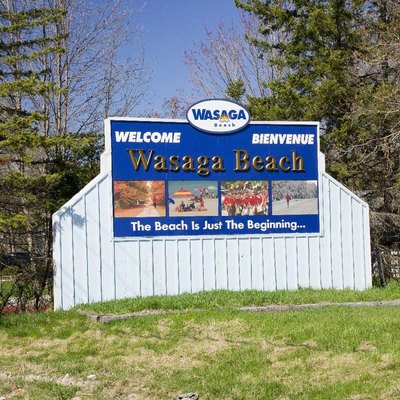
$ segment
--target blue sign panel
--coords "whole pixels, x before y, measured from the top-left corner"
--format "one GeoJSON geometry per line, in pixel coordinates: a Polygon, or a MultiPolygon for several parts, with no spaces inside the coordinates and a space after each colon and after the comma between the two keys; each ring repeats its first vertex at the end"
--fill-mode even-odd
{"type": "Polygon", "coordinates": [[[227,134],[214,134],[200,131],[188,123],[157,120],[117,120],[111,120],[112,173],[114,217],[114,237],[166,236],[173,235],[203,235],[316,233],[320,231],[318,203],[318,125],[314,123],[251,123],[239,131],[227,134]]]}

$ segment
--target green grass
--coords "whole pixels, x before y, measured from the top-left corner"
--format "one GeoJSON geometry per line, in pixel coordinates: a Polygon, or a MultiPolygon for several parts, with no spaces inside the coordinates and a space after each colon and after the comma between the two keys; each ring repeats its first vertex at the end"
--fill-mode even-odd
{"type": "Polygon", "coordinates": [[[329,306],[321,309],[267,313],[251,313],[233,310],[235,307],[276,303],[285,304],[320,302],[400,299],[400,287],[392,284],[389,288],[382,290],[375,289],[363,292],[307,291],[268,293],[247,292],[243,293],[216,292],[161,298],[140,299],[92,305],[80,308],[125,312],[151,308],[188,309],[188,313],[140,317],[104,324],[88,320],[74,311],[13,315],[0,317],[0,397],[16,399],[71,399],[76,396],[85,399],[172,399],[179,394],[194,391],[199,392],[201,400],[290,399],[340,400],[389,399],[400,398],[400,307],[353,308],[329,306]]]}
{"type": "Polygon", "coordinates": [[[211,310],[235,308],[245,306],[257,306],[277,304],[287,305],[292,304],[335,302],[380,301],[389,300],[400,300],[400,285],[393,281],[385,289],[374,287],[365,291],[344,290],[322,290],[302,289],[294,291],[278,291],[272,292],[250,291],[245,291],[233,293],[229,291],[223,290],[204,292],[192,294],[184,294],[177,296],[154,296],[150,297],[129,299],[84,305],[78,306],[79,309],[101,313],[126,313],[144,310],[181,310],[206,309],[211,310]]]}

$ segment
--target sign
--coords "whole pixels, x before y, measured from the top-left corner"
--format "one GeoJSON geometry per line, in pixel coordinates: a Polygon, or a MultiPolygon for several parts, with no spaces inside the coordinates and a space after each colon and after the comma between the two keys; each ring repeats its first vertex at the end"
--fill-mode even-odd
{"type": "MultiPolygon", "coordinates": [[[[111,119],[111,131],[114,237],[131,237],[185,235],[292,234],[316,233],[320,231],[318,203],[318,123],[255,122],[248,124],[239,131],[209,133],[209,125],[196,127],[187,122],[166,120],[125,120],[111,119]]],[[[237,116],[240,109],[224,108],[217,102],[218,109],[226,112],[228,120],[220,118],[226,113],[219,112],[219,118],[211,120],[217,125],[234,123],[233,115],[237,116]]],[[[208,110],[208,102],[197,109],[192,106],[187,114],[201,115],[201,109],[208,110]]],[[[218,116],[214,109],[210,115],[218,116]]]]}
{"type": "Polygon", "coordinates": [[[192,105],[187,112],[187,118],[189,123],[194,127],[202,131],[217,134],[222,134],[234,132],[241,130],[250,122],[250,113],[245,108],[234,102],[223,100],[205,100],[192,105]]]}

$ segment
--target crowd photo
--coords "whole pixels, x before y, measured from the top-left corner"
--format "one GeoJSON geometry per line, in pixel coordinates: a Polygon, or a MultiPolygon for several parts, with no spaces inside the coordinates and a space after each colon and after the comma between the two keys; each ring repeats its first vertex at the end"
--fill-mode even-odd
{"type": "Polygon", "coordinates": [[[223,181],[221,184],[221,202],[222,216],[239,216],[262,215],[269,215],[268,188],[268,182],[264,181],[223,181]]]}

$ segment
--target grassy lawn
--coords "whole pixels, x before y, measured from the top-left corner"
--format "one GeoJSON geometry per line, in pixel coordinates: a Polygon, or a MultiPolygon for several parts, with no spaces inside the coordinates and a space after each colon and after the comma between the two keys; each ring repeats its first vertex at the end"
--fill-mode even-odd
{"type": "Polygon", "coordinates": [[[400,300],[400,285],[392,281],[385,289],[375,287],[364,291],[344,290],[317,290],[303,289],[295,291],[281,291],[269,292],[253,291],[231,292],[223,290],[206,292],[202,292],[194,294],[185,294],[177,296],[156,296],[141,298],[129,299],[84,305],[78,306],[79,309],[101,313],[126,313],[144,310],[151,310],[164,309],[173,310],[202,309],[213,310],[230,309],[245,306],[257,306],[279,304],[305,304],[318,303],[372,301],[400,300]]]}
{"type": "Polygon", "coordinates": [[[363,292],[306,291],[267,293],[250,292],[240,293],[217,292],[161,298],[138,299],[92,305],[84,308],[101,312],[123,312],[147,309],[189,309],[188,313],[140,317],[104,324],[88,320],[74,311],[4,316],[0,318],[0,397],[16,399],[129,399],[141,400],[172,399],[179,394],[194,391],[200,393],[200,399],[282,399],[344,399],[355,400],[400,399],[400,308],[392,307],[353,308],[331,306],[320,309],[266,313],[251,313],[232,309],[239,306],[269,304],[289,304],[321,302],[400,299],[400,288],[392,284],[387,290],[375,289],[363,292]]]}

